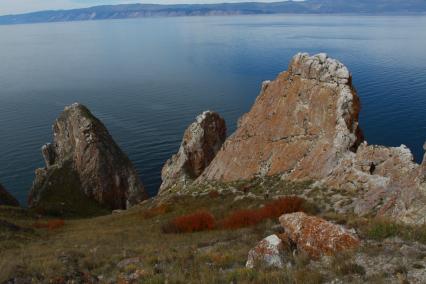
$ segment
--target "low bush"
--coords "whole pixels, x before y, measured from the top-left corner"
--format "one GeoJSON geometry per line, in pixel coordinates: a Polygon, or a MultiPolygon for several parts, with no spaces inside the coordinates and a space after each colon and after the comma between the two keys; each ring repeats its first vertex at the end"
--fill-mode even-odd
{"type": "Polygon", "coordinates": [[[375,219],[377,220],[372,220],[372,221],[369,225],[367,232],[368,237],[372,239],[379,240],[381,240],[398,235],[399,230],[400,230],[399,226],[395,223],[382,219],[384,220],[375,219]]]}
{"type": "Polygon", "coordinates": [[[201,211],[191,214],[178,217],[162,226],[162,231],[165,233],[185,233],[209,230],[217,228],[228,229],[237,229],[256,225],[265,220],[270,219],[275,219],[284,214],[296,212],[305,211],[305,199],[298,197],[291,196],[289,197],[285,197],[266,203],[263,207],[255,209],[242,209],[232,212],[217,223],[213,215],[209,212],[205,211],[201,211]]]}
{"type": "Polygon", "coordinates": [[[216,222],[214,216],[210,212],[206,211],[199,211],[192,214],[180,216],[175,218],[166,224],[164,225],[162,229],[164,233],[187,233],[203,231],[207,230],[211,230],[215,228],[216,222]]]}
{"type": "Polygon", "coordinates": [[[43,228],[51,230],[54,230],[63,227],[65,224],[64,220],[60,219],[55,219],[45,222],[38,222],[34,223],[33,227],[36,228],[43,228]]]}
{"type": "Polygon", "coordinates": [[[296,212],[305,211],[304,207],[305,201],[303,198],[298,197],[294,196],[284,197],[271,202],[266,204],[262,209],[261,207],[260,212],[264,219],[278,218],[282,215],[296,212]]]}
{"type": "Polygon", "coordinates": [[[383,240],[387,238],[394,237],[399,237],[405,240],[416,241],[421,243],[426,244],[426,224],[420,225],[407,225],[399,223],[383,218],[375,218],[360,228],[368,238],[376,240],[383,240]]]}
{"type": "Polygon", "coordinates": [[[264,219],[261,213],[258,209],[249,210],[247,209],[242,209],[244,210],[239,210],[232,213],[223,219],[220,223],[221,223],[221,227],[225,229],[236,229],[255,225],[259,223],[264,219]]]}
{"type": "Polygon", "coordinates": [[[265,204],[262,208],[256,209],[245,209],[236,211],[232,213],[226,217],[220,222],[222,227],[226,229],[236,229],[255,225],[267,219],[274,219],[279,217],[284,214],[287,214],[295,212],[305,211],[304,207],[305,201],[304,199],[297,197],[284,197],[271,202],[265,204]]]}

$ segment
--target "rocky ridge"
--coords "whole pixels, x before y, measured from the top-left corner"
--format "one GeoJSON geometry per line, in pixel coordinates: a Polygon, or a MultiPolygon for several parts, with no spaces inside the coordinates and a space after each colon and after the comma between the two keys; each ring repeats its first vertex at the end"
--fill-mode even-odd
{"type": "Polygon", "coordinates": [[[257,177],[280,175],[284,179],[295,181],[311,180],[316,181],[315,186],[321,186],[356,191],[359,198],[355,202],[355,212],[359,214],[375,213],[389,216],[406,223],[422,224],[426,215],[425,170],[426,161],[421,165],[416,164],[409,149],[403,145],[399,147],[386,147],[366,144],[358,122],[360,107],[360,101],[353,86],[350,72],[342,63],[323,54],[311,56],[305,53],[298,53],[292,60],[287,71],[282,73],[273,81],[264,81],[261,92],[250,111],[241,118],[236,132],[228,138],[211,163],[196,181],[200,183],[215,181],[227,182],[241,180],[247,180],[257,177]]]}
{"type": "Polygon", "coordinates": [[[224,119],[214,112],[206,111],[196,117],[195,121],[186,129],[178,153],[166,162],[162,170],[162,183],[159,190],[159,194],[164,193],[168,188],[179,186],[184,186],[196,179],[211,162],[221,147],[226,138],[226,125],[224,119]]]}
{"type": "Polygon", "coordinates": [[[142,201],[146,196],[143,186],[131,162],[114,141],[103,124],[83,105],[76,103],[65,108],[63,112],[55,122],[53,126],[53,144],[48,143],[42,147],[42,153],[46,164],[45,168],[37,169],[35,179],[30,193],[29,202],[30,207],[56,214],[61,214],[68,210],[78,214],[81,206],[104,208],[108,210],[119,209],[125,209],[142,201]]]}
{"type": "Polygon", "coordinates": [[[358,126],[358,118],[360,107],[359,99],[351,84],[351,79],[348,69],[337,61],[329,58],[324,54],[311,57],[306,54],[297,54],[289,65],[289,71],[281,73],[275,81],[267,81],[263,83],[261,92],[249,113],[245,114],[240,120],[238,129],[226,142],[215,158],[199,179],[200,181],[209,180],[231,181],[241,179],[248,179],[258,176],[284,174],[290,179],[307,179],[318,180],[325,176],[336,167],[341,156],[348,151],[354,151],[363,140],[361,132],[358,126]]]}

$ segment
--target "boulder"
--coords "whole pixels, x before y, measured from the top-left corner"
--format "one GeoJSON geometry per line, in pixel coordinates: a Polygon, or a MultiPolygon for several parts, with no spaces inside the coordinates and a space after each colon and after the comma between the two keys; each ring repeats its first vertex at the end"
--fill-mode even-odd
{"type": "Polygon", "coordinates": [[[18,205],[19,207],[19,202],[0,184],[0,205],[13,206],[17,207],[18,205]]]}
{"type": "Polygon", "coordinates": [[[302,212],[282,215],[279,220],[285,232],[285,235],[296,245],[297,249],[306,253],[313,258],[317,258],[323,255],[331,255],[348,250],[355,249],[361,243],[357,236],[353,233],[341,226],[329,222],[321,218],[313,216],[309,216],[302,212]]]}
{"type": "Polygon", "coordinates": [[[186,129],[178,153],[172,156],[165,164],[162,170],[162,182],[159,193],[163,193],[172,186],[185,185],[197,178],[211,162],[221,147],[226,138],[226,125],[224,119],[217,113],[209,111],[205,111],[197,117],[195,121],[186,129]]]}
{"type": "Polygon", "coordinates": [[[258,265],[269,267],[284,268],[283,256],[283,252],[284,246],[282,241],[277,235],[272,235],[265,238],[256,245],[253,249],[249,251],[248,255],[248,259],[246,263],[246,268],[253,268],[258,265]]]}
{"type": "Polygon", "coordinates": [[[140,202],[147,197],[144,188],[131,162],[115,142],[103,124],[83,105],[76,103],[67,107],[55,122],[53,126],[53,143],[44,145],[41,150],[47,167],[36,170],[36,176],[29,197],[29,207],[37,209],[45,213],[58,214],[86,215],[102,209],[110,211],[116,209],[125,209],[140,202]]]}
{"type": "Polygon", "coordinates": [[[226,182],[251,179],[257,177],[280,175],[284,179],[292,181],[316,181],[315,185],[352,191],[356,191],[358,197],[355,205],[357,213],[385,215],[406,223],[421,224],[425,222],[426,210],[426,177],[426,158],[422,165],[416,164],[409,149],[403,145],[399,147],[389,147],[369,145],[365,142],[358,121],[360,109],[360,101],[353,86],[350,72],[342,63],[323,54],[311,56],[305,53],[298,53],[292,60],[287,71],[282,73],[273,81],[265,81],[262,85],[261,92],[250,111],[240,119],[236,132],[227,139],[214,159],[196,182],[217,181],[226,182]]]}

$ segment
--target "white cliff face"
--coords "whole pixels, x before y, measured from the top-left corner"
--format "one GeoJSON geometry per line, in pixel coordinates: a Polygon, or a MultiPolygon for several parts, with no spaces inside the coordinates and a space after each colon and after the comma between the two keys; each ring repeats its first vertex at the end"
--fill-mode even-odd
{"type": "Polygon", "coordinates": [[[351,79],[350,73],[346,66],[345,66],[337,60],[329,57],[326,53],[322,53],[312,56],[306,53],[299,53],[293,57],[293,58],[288,71],[303,78],[315,80],[319,82],[327,83],[348,84],[351,79]]]}
{"type": "Polygon", "coordinates": [[[163,193],[172,186],[184,186],[198,177],[211,162],[221,147],[226,138],[226,125],[224,120],[216,112],[206,111],[197,116],[195,120],[186,130],[181,144],[178,153],[166,162],[162,170],[162,182],[159,193],[163,193]]]}

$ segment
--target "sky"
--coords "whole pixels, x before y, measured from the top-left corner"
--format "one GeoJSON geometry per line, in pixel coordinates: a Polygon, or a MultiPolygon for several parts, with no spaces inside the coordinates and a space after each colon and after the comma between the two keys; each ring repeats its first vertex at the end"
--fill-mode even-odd
{"type": "MultiPolygon", "coordinates": [[[[0,0],[0,15],[25,13],[42,10],[57,9],[66,9],[79,8],[99,5],[110,4],[142,3],[170,4],[195,3],[201,4],[204,3],[233,2],[247,2],[250,0],[132,0],[63,0],[0,0]]],[[[275,0],[256,0],[256,2],[272,2],[275,0]]]]}

